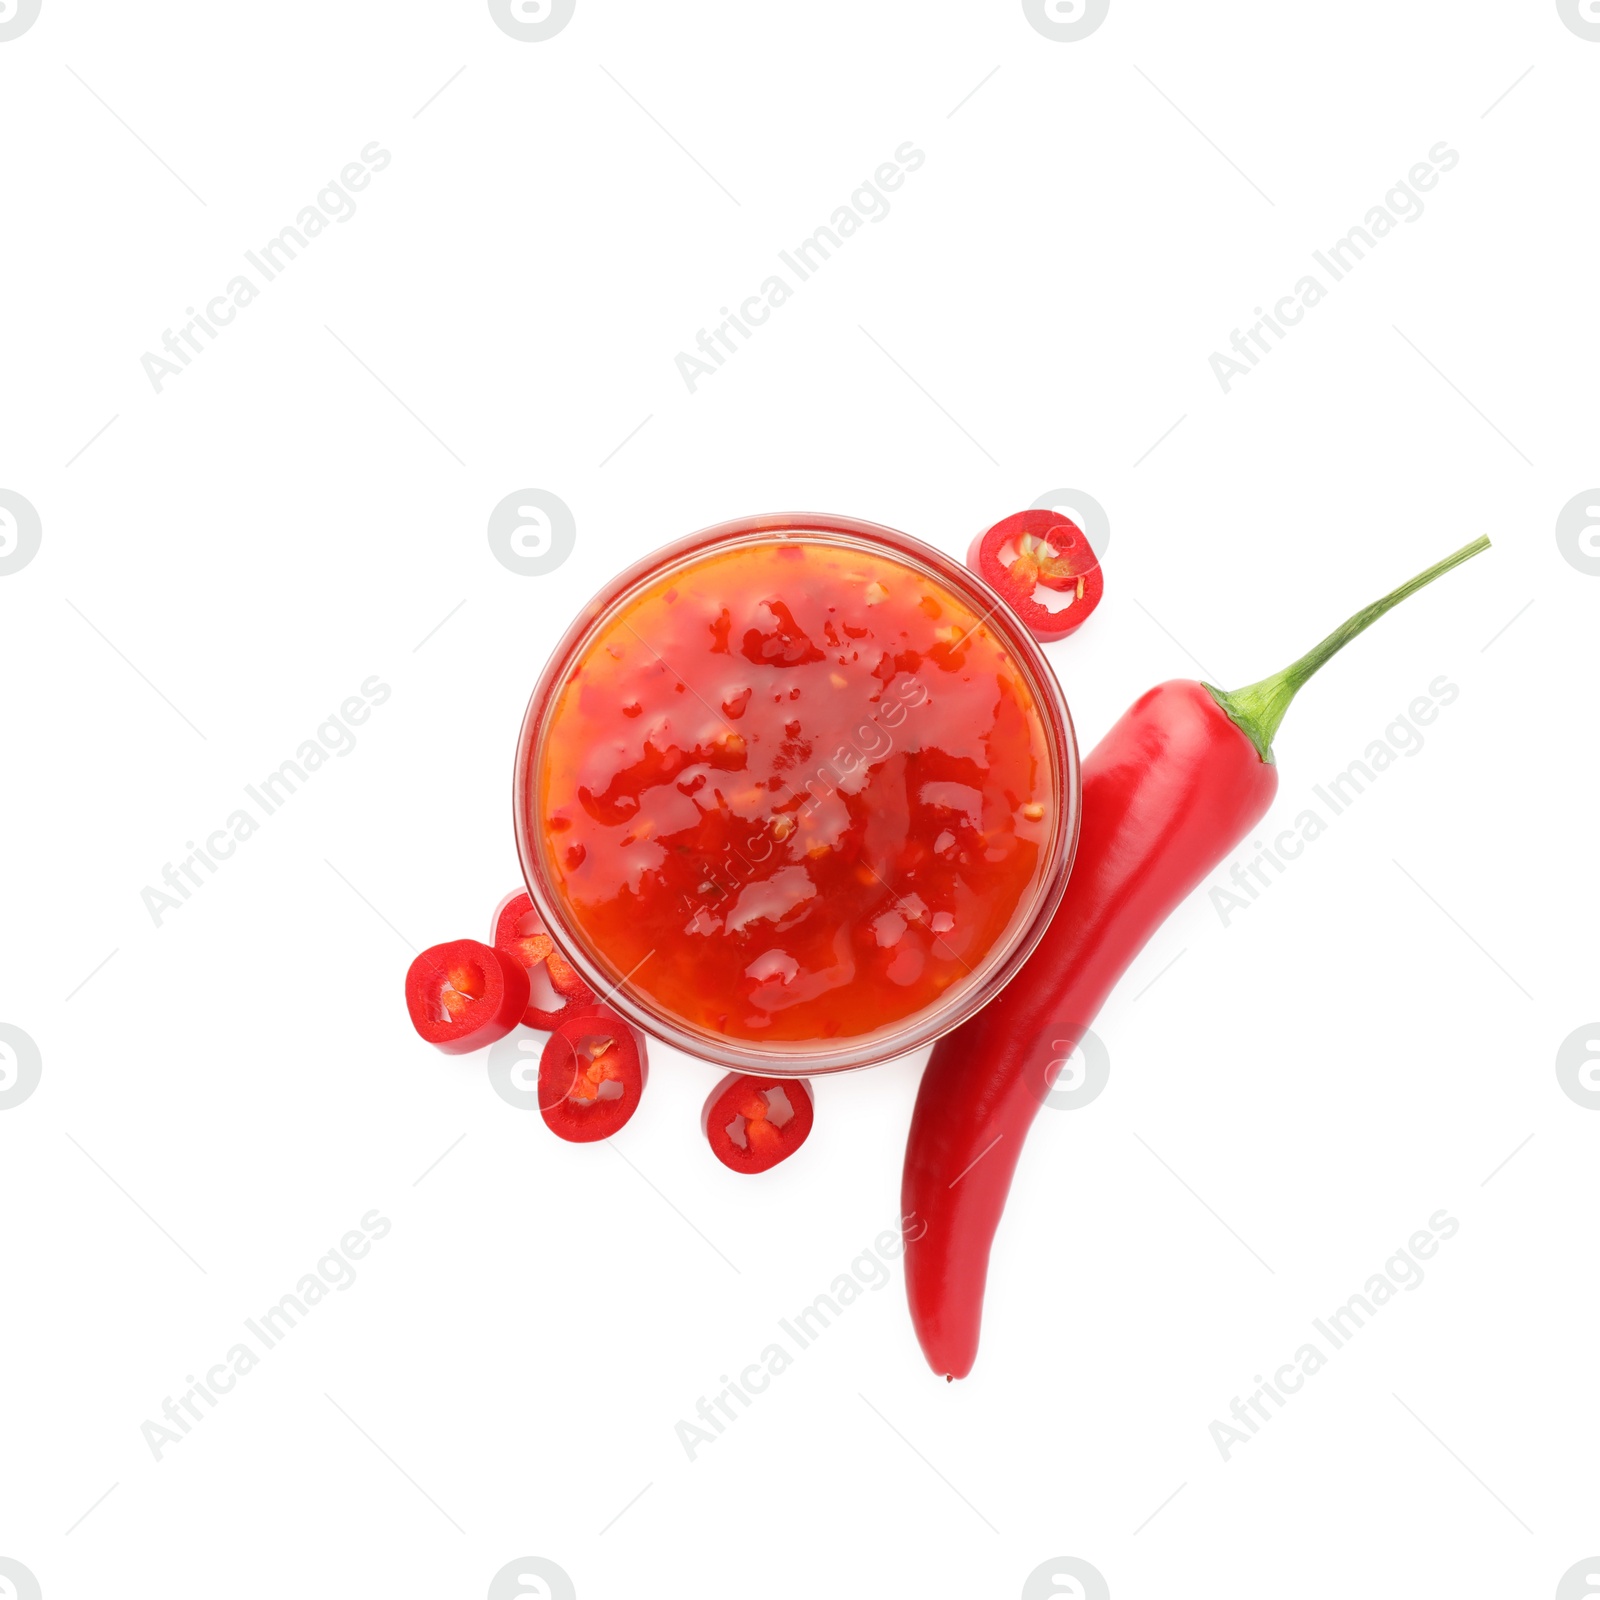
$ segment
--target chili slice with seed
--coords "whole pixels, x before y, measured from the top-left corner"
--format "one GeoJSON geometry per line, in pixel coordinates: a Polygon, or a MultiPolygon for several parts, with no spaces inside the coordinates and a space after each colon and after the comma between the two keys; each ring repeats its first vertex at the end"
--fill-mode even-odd
{"type": "Polygon", "coordinates": [[[726,1166],[735,1172],[751,1174],[768,1171],[795,1153],[809,1136],[815,1116],[811,1087],[803,1080],[731,1073],[716,1086],[702,1108],[701,1127],[713,1153],[726,1166]]]}
{"type": "Polygon", "coordinates": [[[560,1019],[544,1048],[539,1064],[539,1111],[550,1130],[569,1142],[593,1142],[610,1137],[623,1127],[636,1111],[649,1075],[645,1038],[613,1012],[593,1005],[560,1019]]]}
{"type": "Polygon", "coordinates": [[[513,956],[525,968],[530,980],[530,999],[522,1021],[530,1028],[552,1030],[576,1007],[595,1000],[595,993],[556,947],[524,889],[509,893],[495,910],[492,935],[494,947],[513,956]],[[549,1007],[542,1002],[552,997],[558,1003],[549,1007]]]}
{"type": "Polygon", "coordinates": [[[449,1054],[463,1054],[485,1047],[508,1034],[522,1019],[529,1002],[529,975],[513,956],[473,940],[456,940],[431,947],[417,956],[408,969],[405,981],[406,1004],[415,1030],[426,1041],[449,1054]]]}
{"type": "Polygon", "coordinates": [[[1065,638],[1078,629],[1097,606],[1103,594],[1103,576],[1098,558],[1079,527],[1057,512],[1047,509],[1026,511],[1007,517],[976,537],[968,551],[967,565],[1003,597],[1036,638],[1047,643],[1065,638]],[[1061,609],[1052,608],[1037,597],[1040,588],[1068,598],[1061,609]]]}

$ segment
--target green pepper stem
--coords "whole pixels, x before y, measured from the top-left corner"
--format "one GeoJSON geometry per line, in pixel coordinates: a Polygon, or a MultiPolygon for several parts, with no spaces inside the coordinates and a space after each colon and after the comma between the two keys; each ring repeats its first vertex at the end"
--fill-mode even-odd
{"type": "Polygon", "coordinates": [[[1303,656],[1278,673],[1239,690],[1228,692],[1209,684],[1203,685],[1229,716],[1251,740],[1264,762],[1273,763],[1272,743],[1284,715],[1298,690],[1337,652],[1389,610],[1454,567],[1491,546],[1485,534],[1351,616],[1303,656]]]}

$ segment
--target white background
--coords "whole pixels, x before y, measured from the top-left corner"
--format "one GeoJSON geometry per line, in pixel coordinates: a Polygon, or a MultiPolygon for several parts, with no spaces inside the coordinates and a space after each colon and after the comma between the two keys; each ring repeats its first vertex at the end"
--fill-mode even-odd
{"type": "Polygon", "coordinates": [[[1560,1091],[1557,1046],[1595,1016],[1594,637],[1600,582],[1560,556],[1558,511],[1596,481],[1594,111],[1600,55],[1547,4],[1115,4],[1090,39],[1050,42],[1014,4],[580,4],[558,38],[517,43],[477,5],[45,5],[39,21],[0,49],[0,483],[38,508],[42,551],[0,586],[5,772],[0,1017],[38,1042],[43,1082],[0,1126],[0,1554],[27,1565],[47,1596],[481,1594],[515,1556],[558,1562],[581,1596],[1015,1595],[1049,1557],[1089,1560],[1123,1596],[1553,1595],[1562,1572],[1596,1551],[1595,1239],[1599,1118],[1560,1091]],[[714,1070],[657,1048],[648,1098],[615,1147],[567,1147],[492,1093],[481,1057],[445,1059],[411,1035],[400,995],[409,946],[484,933],[515,873],[508,781],[521,710],[554,636],[607,576],[657,545],[730,515],[798,506],[875,518],[959,553],[974,531],[1063,484],[1097,497],[1112,521],[1105,604],[1080,635],[1052,648],[1086,750],[1148,684],[1198,674],[1235,687],[1282,665],[1352,609],[1484,530],[1495,548],[1382,622],[1306,690],[1280,734],[1276,832],[1443,673],[1461,693],[1401,759],[1230,927],[1200,893],[1153,939],[1100,1019],[1112,1080],[1089,1108],[1040,1116],[997,1247],[978,1368],[954,1386],[925,1369],[895,1283],[863,1298],[692,1463],[673,1430],[892,1224],[920,1059],[824,1081],[804,1154],[759,1182],[720,1169],[696,1128],[714,1070]],[[393,1221],[350,1290],[333,1295],[158,1464],[139,1430],[373,1207],[393,1221]],[[1461,1223],[1426,1271],[1226,1465],[1207,1430],[1442,1207],[1461,1223]],[[690,395],[672,362],[909,139],[927,163],[727,366],[690,395]],[[358,738],[157,929],[139,897],[373,673],[394,690],[358,738]],[[1228,396],[1207,361],[1444,139],[1460,165],[1228,396]],[[375,139],[393,163],[159,396],[139,361],[375,139]],[[560,495],[577,518],[577,551],[553,576],[516,577],[490,554],[488,512],[522,486],[560,495]]]}

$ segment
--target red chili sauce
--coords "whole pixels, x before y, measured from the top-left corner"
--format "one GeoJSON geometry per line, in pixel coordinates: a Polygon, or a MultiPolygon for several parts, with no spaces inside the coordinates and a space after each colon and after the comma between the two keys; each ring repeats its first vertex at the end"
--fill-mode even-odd
{"type": "Polygon", "coordinates": [[[530,782],[529,813],[542,832],[547,881],[598,959],[690,1029],[761,1042],[849,1040],[907,1021],[968,977],[1032,905],[1058,804],[1045,732],[1031,687],[982,613],[942,583],[902,560],[816,537],[710,551],[646,586],[602,622],[549,708],[530,782]]]}

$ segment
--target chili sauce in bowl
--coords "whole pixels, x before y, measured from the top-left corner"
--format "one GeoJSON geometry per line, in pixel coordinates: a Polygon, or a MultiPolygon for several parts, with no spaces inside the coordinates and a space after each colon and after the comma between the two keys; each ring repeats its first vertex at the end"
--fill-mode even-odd
{"type": "Polygon", "coordinates": [[[572,626],[534,695],[519,746],[515,801],[518,843],[531,895],[558,942],[603,998],[652,1034],[720,1065],[813,1073],[872,1063],[928,1043],[997,993],[1038,938],[1064,887],[1078,824],[1078,763],[1069,714],[1048,663],[1000,599],[952,560],[902,534],[841,518],[797,515],[727,523],[656,554],[608,587],[572,626]]]}

